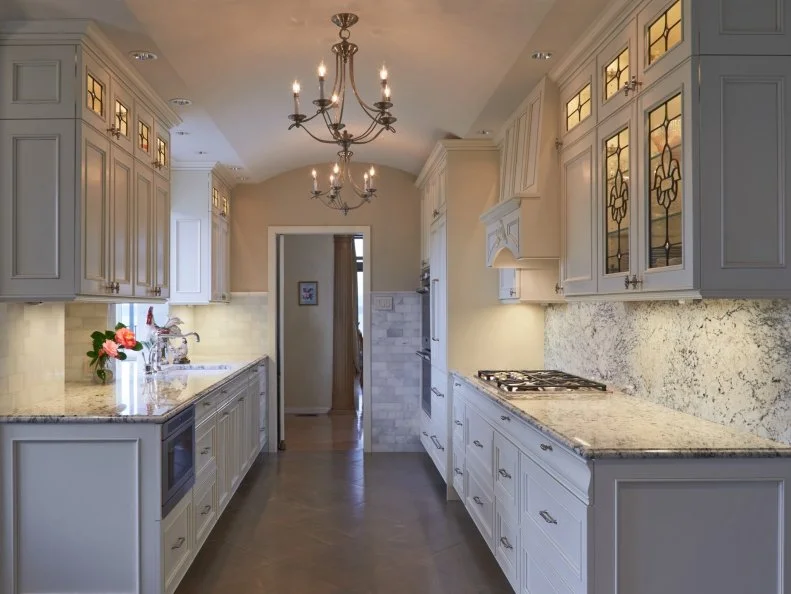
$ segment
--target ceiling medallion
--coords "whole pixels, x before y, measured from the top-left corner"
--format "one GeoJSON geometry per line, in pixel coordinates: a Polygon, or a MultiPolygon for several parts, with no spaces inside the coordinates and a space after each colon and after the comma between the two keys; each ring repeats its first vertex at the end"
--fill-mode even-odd
{"type": "Polygon", "coordinates": [[[318,68],[319,96],[311,102],[316,108],[315,114],[309,115],[300,112],[300,96],[301,86],[297,80],[292,84],[294,112],[288,116],[292,123],[288,128],[302,128],[312,139],[325,144],[334,144],[341,147],[330,180],[330,188],[324,192],[319,189],[316,170],[312,170],[313,182],[312,197],[321,199],[324,204],[345,214],[371,201],[376,191],[373,179],[375,172],[373,167],[365,174],[361,188],[352,179],[349,166],[353,154],[350,149],[353,145],[369,144],[385,131],[394,132],[393,124],[398,120],[390,112],[392,105],[387,68],[383,65],[379,73],[380,83],[380,98],[371,105],[361,98],[355,82],[354,58],[359,46],[348,41],[350,35],[349,28],[358,21],[357,15],[350,13],[338,13],[331,18],[332,22],[340,28],[340,40],[330,48],[335,56],[335,78],[328,98],[325,87],[326,67],[322,60],[318,68]],[[363,112],[371,122],[358,134],[352,134],[346,127],[344,120],[347,82],[350,85],[353,95],[363,112]],[[350,204],[340,196],[344,182],[348,183],[359,201],[350,204]],[[319,117],[326,127],[326,132],[312,132],[305,124],[319,117]]]}

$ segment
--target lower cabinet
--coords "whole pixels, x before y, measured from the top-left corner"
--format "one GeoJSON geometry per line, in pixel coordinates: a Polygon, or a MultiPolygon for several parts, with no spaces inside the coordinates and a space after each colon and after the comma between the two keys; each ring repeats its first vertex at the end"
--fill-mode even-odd
{"type": "Polygon", "coordinates": [[[261,449],[262,445],[259,438],[260,407],[267,404],[261,401],[261,373],[265,373],[267,367],[257,365],[250,370],[203,397],[195,406],[197,411],[207,410],[212,412],[202,414],[195,430],[195,482],[192,491],[162,520],[163,592],[172,594],[175,590],[261,449]]]}

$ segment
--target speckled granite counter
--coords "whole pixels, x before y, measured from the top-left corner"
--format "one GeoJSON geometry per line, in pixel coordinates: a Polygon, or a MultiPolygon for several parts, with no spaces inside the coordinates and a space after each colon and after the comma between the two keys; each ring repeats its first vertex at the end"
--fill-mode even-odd
{"type": "Polygon", "coordinates": [[[605,458],[674,458],[749,457],[791,457],[791,446],[755,436],[749,433],[733,429],[633,397],[615,392],[560,395],[556,393],[521,397],[508,401],[500,390],[478,379],[455,372],[455,376],[485,395],[532,426],[556,439],[586,459],[605,458]]]}
{"type": "Polygon", "coordinates": [[[0,423],[96,423],[117,422],[128,423],[145,422],[162,423],[170,418],[210,391],[230,382],[240,374],[263,361],[264,356],[232,361],[225,360],[208,362],[194,361],[192,370],[177,366],[150,376],[143,375],[140,364],[133,361],[116,363],[114,382],[104,385],[87,382],[59,382],[45,383],[24,392],[0,394],[0,423]],[[221,364],[225,369],[217,369],[221,364]]]}

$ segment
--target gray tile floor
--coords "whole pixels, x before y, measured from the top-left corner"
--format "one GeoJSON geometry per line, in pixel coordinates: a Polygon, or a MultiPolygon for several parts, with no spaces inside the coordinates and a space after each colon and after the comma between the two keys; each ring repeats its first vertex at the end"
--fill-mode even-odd
{"type": "Polygon", "coordinates": [[[425,454],[384,454],[364,455],[361,451],[329,452],[285,452],[278,455],[262,455],[252,468],[179,587],[176,594],[496,594],[513,592],[461,503],[444,501],[444,485],[425,454]]]}

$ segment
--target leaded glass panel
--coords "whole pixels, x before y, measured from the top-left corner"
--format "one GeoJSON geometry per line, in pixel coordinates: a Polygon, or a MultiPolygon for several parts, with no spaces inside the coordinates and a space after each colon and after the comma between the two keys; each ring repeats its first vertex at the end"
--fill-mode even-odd
{"type": "Polygon", "coordinates": [[[116,99],[115,102],[115,127],[120,133],[122,135],[126,137],[128,136],[128,108],[123,103],[116,99]]]}
{"type": "Polygon", "coordinates": [[[629,80],[629,48],[627,47],[611,62],[606,66],[604,74],[605,80],[605,101],[618,93],[629,80]]]}
{"type": "Polygon", "coordinates": [[[682,38],[682,19],[681,0],[677,0],[648,27],[648,63],[652,64],[680,42],[682,38]]]}
{"type": "Polygon", "coordinates": [[[156,160],[159,165],[163,167],[167,166],[167,143],[163,140],[161,138],[157,138],[157,151],[156,160]]]}
{"type": "Polygon", "coordinates": [[[220,196],[219,191],[217,188],[213,188],[212,191],[212,204],[214,208],[219,209],[220,205],[220,196]]]}
{"type": "Polygon", "coordinates": [[[146,152],[148,152],[150,148],[150,127],[142,121],[138,121],[138,144],[139,148],[146,152]]]}
{"type": "Polygon", "coordinates": [[[605,164],[606,230],[606,259],[605,266],[606,274],[610,274],[629,271],[630,222],[631,208],[629,155],[630,147],[629,127],[618,132],[605,141],[605,164]]]}
{"type": "Polygon", "coordinates": [[[683,230],[682,223],[683,189],[682,178],[682,94],[677,94],[650,112],[648,116],[649,130],[649,170],[648,181],[649,221],[649,268],[654,268],[681,265],[683,252],[682,237],[683,230]]]}
{"type": "Polygon", "coordinates": [[[89,73],[87,76],[87,107],[92,111],[100,116],[104,116],[104,88],[102,84],[89,73]]]}
{"type": "Polygon", "coordinates": [[[571,130],[587,118],[591,113],[591,84],[588,83],[566,103],[566,127],[567,131],[571,130]]]}

